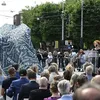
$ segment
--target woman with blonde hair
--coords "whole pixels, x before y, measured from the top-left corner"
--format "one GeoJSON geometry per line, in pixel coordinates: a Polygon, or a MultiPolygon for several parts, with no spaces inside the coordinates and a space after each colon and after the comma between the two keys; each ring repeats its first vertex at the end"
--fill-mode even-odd
{"type": "Polygon", "coordinates": [[[100,65],[100,40],[95,40],[93,43],[95,47],[96,52],[97,50],[98,58],[97,66],[99,69],[100,65]]]}
{"type": "Polygon", "coordinates": [[[65,70],[67,70],[71,72],[72,75],[74,71],[74,68],[70,62],[65,68],[65,70]]]}

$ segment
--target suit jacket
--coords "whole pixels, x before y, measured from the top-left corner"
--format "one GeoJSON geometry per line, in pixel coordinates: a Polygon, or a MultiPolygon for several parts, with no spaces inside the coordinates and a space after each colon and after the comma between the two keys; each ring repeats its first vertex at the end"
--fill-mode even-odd
{"type": "Polygon", "coordinates": [[[47,89],[36,89],[38,90],[33,90],[31,91],[29,96],[29,100],[43,100],[43,99],[51,96],[51,94],[49,90],[47,89]]]}
{"type": "Polygon", "coordinates": [[[26,83],[29,83],[29,80],[26,78],[22,78],[12,81],[11,85],[10,86],[6,92],[7,96],[12,97],[13,97],[13,100],[17,100],[17,95],[19,92],[22,85],[26,83]]]}
{"type": "Polygon", "coordinates": [[[21,90],[20,89],[18,100],[24,100],[24,98],[29,98],[29,93],[30,95],[31,90],[38,89],[39,89],[39,84],[35,81],[30,81],[29,83],[22,85],[21,90]]]}

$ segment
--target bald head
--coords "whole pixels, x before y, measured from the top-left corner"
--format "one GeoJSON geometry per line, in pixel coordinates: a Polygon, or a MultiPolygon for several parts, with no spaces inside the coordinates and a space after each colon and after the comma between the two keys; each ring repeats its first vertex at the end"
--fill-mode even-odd
{"type": "Polygon", "coordinates": [[[100,91],[96,90],[98,89],[90,88],[86,88],[88,89],[84,89],[81,93],[81,95],[83,99],[81,100],[100,100],[100,91]]]}
{"type": "Polygon", "coordinates": [[[93,78],[91,81],[92,83],[96,83],[100,85],[100,75],[97,75],[94,77],[93,78]]]}
{"type": "Polygon", "coordinates": [[[84,85],[80,88],[78,89],[77,89],[73,97],[73,100],[100,100],[100,86],[99,85],[95,83],[96,84],[92,83],[88,83],[84,85]]]}

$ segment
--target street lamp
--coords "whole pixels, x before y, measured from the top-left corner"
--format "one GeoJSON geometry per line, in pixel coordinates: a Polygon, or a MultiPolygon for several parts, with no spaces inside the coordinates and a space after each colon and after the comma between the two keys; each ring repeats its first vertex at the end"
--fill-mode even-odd
{"type": "Polygon", "coordinates": [[[64,41],[64,1],[62,0],[62,12],[61,16],[62,22],[62,36],[61,43],[62,47],[61,45],[61,51],[63,51],[64,41]]]}
{"type": "Polygon", "coordinates": [[[84,8],[83,10],[83,4],[84,4],[83,0],[81,0],[81,33],[80,42],[80,46],[82,50],[83,48],[83,12],[84,8]]]}
{"type": "Polygon", "coordinates": [[[1,5],[4,6],[6,6],[6,2],[4,0],[1,5]]]}
{"type": "Polygon", "coordinates": [[[62,0],[62,17],[61,15],[62,19],[62,43],[64,40],[64,1],[62,0]]]}

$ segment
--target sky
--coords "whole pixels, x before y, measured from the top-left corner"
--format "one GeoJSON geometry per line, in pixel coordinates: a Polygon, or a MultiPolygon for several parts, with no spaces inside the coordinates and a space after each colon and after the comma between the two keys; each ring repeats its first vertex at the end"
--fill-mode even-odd
{"type": "Polygon", "coordinates": [[[14,15],[20,13],[18,12],[22,10],[21,9],[25,8],[25,6],[34,6],[47,2],[59,3],[60,2],[64,0],[0,0],[0,27],[5,24],[13,24],[13,17],[14,15]],[[2,6],[3,1],[4,2],[6,3],[6,6],[2,6]]]}

